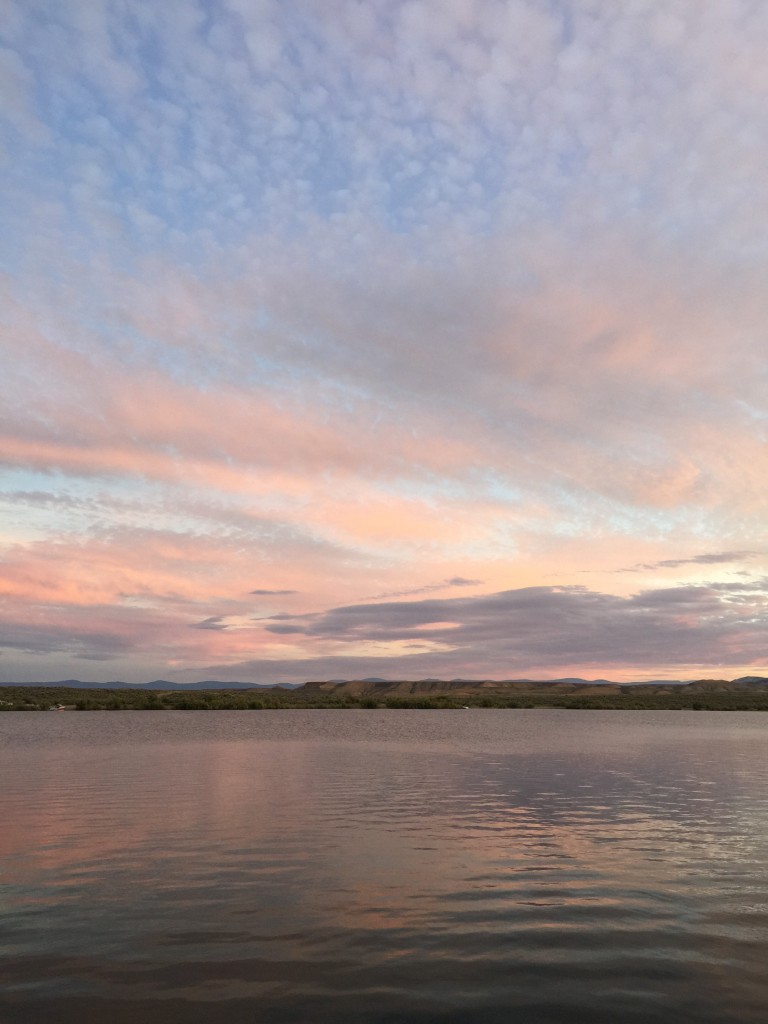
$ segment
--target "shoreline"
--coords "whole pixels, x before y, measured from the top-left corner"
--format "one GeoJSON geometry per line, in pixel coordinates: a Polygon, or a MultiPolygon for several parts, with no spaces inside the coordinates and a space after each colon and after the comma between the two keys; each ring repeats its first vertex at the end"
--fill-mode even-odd
{"type": "Polygon", "coordinates": [[[618,685],[600,689],[595,685],[575,684],[565,687],[544,683],[522,686],[518,684],[416,692],[392,691],[391,686],[404,688],[405,684],[389,684],[349,690],[349,684],[323,684],[291,690],[278,689],[136,690],[102,688],[92,689],[58,686],[0,686],[0,712],[34,711],[187,710],[356,710],[457,710],[557,708],[571,710],[653,710],[768,711],[768,686],[706,682],[670,686],[618,685]]]}

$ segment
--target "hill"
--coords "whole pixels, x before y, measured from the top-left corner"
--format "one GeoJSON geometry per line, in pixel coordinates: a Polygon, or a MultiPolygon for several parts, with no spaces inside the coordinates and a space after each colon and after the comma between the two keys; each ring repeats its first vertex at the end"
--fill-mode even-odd
{"type": "Polygon", "coordinates": [[[469,680],[459,679],[311,681],[293,688],[241,683],[228,684],[212,681],[175,686],[160,679],[146,685],[97,684],[84,685],[75,680],[43,685],[28,684],[0,686],[0,711],[46,710],[57,705],[76,710],[245,710],[333,708],[439,709],[482,708],[541,708],[641,710],[768,710],[768,678],[750,676],[734,680],[702,679],[688,682],[662,681],[623,683],[574,679],[544,680],[469,680]]]}
{"type": "Polygon", "coordinates": [[[60,681],[18,682],[0,683],[0,687],[63,687],[73,689],[104,690],[125,690],[138,692],[151,690],[158,691],[188,691],[231,690],[295,689],[303,685],[287,683],[278,684],[208,680],[191,683],[180,683],[159,679],[144,684],[135,684],[118,681],[98,682],[69,679],[60,681]]]}

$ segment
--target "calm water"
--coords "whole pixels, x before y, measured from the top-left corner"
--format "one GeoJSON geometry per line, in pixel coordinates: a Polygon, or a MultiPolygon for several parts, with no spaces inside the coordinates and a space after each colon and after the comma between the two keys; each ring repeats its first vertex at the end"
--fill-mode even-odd
{"type": "Polygon", "coordinates": [[[0,716],[0,1021],[4,1024],[123,1022],[150,1024],[290,1024],[417,1024],[735,1022],[768,1022],[768,714],[478,710],[474,711],[323,711],[7,714],[0,716]]]}

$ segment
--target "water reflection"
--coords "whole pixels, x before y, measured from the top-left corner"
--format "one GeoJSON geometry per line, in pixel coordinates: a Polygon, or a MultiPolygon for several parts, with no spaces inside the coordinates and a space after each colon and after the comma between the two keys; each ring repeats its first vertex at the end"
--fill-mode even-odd
{"type": "Polygon", "coordinates": [[[135,1020],[154,1022],[488,1022],[627,1021],[754,1022],[768,1020],[768,991],[763,977],[768,935],[768,889],[764,877],[768,815],[768,719],[755,714],[562,712],[290,712],[13,714],[1,718],[0,897],[5,924],[0,971],[3,1022],[135,1020]]]}

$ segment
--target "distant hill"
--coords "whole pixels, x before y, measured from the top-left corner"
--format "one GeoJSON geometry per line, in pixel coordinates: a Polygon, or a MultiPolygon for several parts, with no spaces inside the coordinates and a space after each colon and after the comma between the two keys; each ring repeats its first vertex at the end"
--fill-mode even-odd
{"type": "Polygon", "coordinates": [[[0,685],[0,712],[60,710],[233,711],[300,708],[423,709],[505,708],[510,709],[546,708],[550,709],[768,711],[768,678],[749,676],[734,680],[709,679],[623,683],[577,679],[533,680],[526,679],[486,680],[453,679],[312,681],[298,686],[268,686],[252,683],[206,680],[190,684],[176,684],[160,679],[144,684],[106,683],[71,680],[42,684],[0,685]]]}
{"type": "Polygon", "coordinates": [[[132,684],[121,681],[95,682],[67,679],[69,680],[38,682],[14,682],[0,683],[0,686],[17,687],[65,687],[75,689],[121,689],[134,691],[149,690],[191,691],[211,690],[296,689],[303,684],[270,684],[247,682],[235,682],[208,680],[185,684],[159,679],[143,684],[132,684]]]}
{"type": "Polygon", "coordinates": [[[344,682],[326,681],[309,681],[300,690],[326,694],[379,697],[394,696],[422,696],[446,693],[456,695],[513,693],[538,689],[585,693],[594,690],[604,693],[619,692],[619,684],[607,682],[592,682],[585,680],[549,680],[537,681],[525,679],[505,680],[470,680],[462,679],[442,680],[429,678],[420,680],[379,681],[353,680],[344,682]]]}
{"type": "Polygon", "coordinates": [[[357,680],[336,679],[298,683],[271,684],[237,681],[206,680],[183,684],[161,679],[141,684],[132,684],[120,681],[97,682],[72,679],[44,682],[0,683],[0,686],[62,688],[93,690],[161,691],[184,692],[220,690],[257,690],[261,691],[290,690],[302,693],[341,697],[426,697],[431,695],[446,694],[454,696],[504,696],[535,692],[581,696],[637,693],[662,695],[677,692],[700,693],[742,693],[760,691],[768,687],[768,677],[745,676],[733,680],[703,679],[688,681],[666,679],[623,683],[602,679],[592,680],[570,677],[547,680],[520,679],[492,680],[451,679],[389,680],[374,677],[357,680]]]}
{"type": "Polygon", "coordinates": [[[643,694],[659,694],[681,692],[703,693],[722,692],[740,692],[768,687],[768,677],[743,677],[734,681],[706,679],[692,681],[666,680],[620,683],[603,680],[588,680],[577,678],[546,680],[515,679],[505,680],[469,680],[463,679],[441,680],[433,679],[388,681],[354,680],[344,681],[310,681],[298,690],[336,696],[373,697],[397,697],[445,694],[468,696],[514,694],[535,691],[554,692],[581,696],[619,694],[642,690],[643,694]]]}

